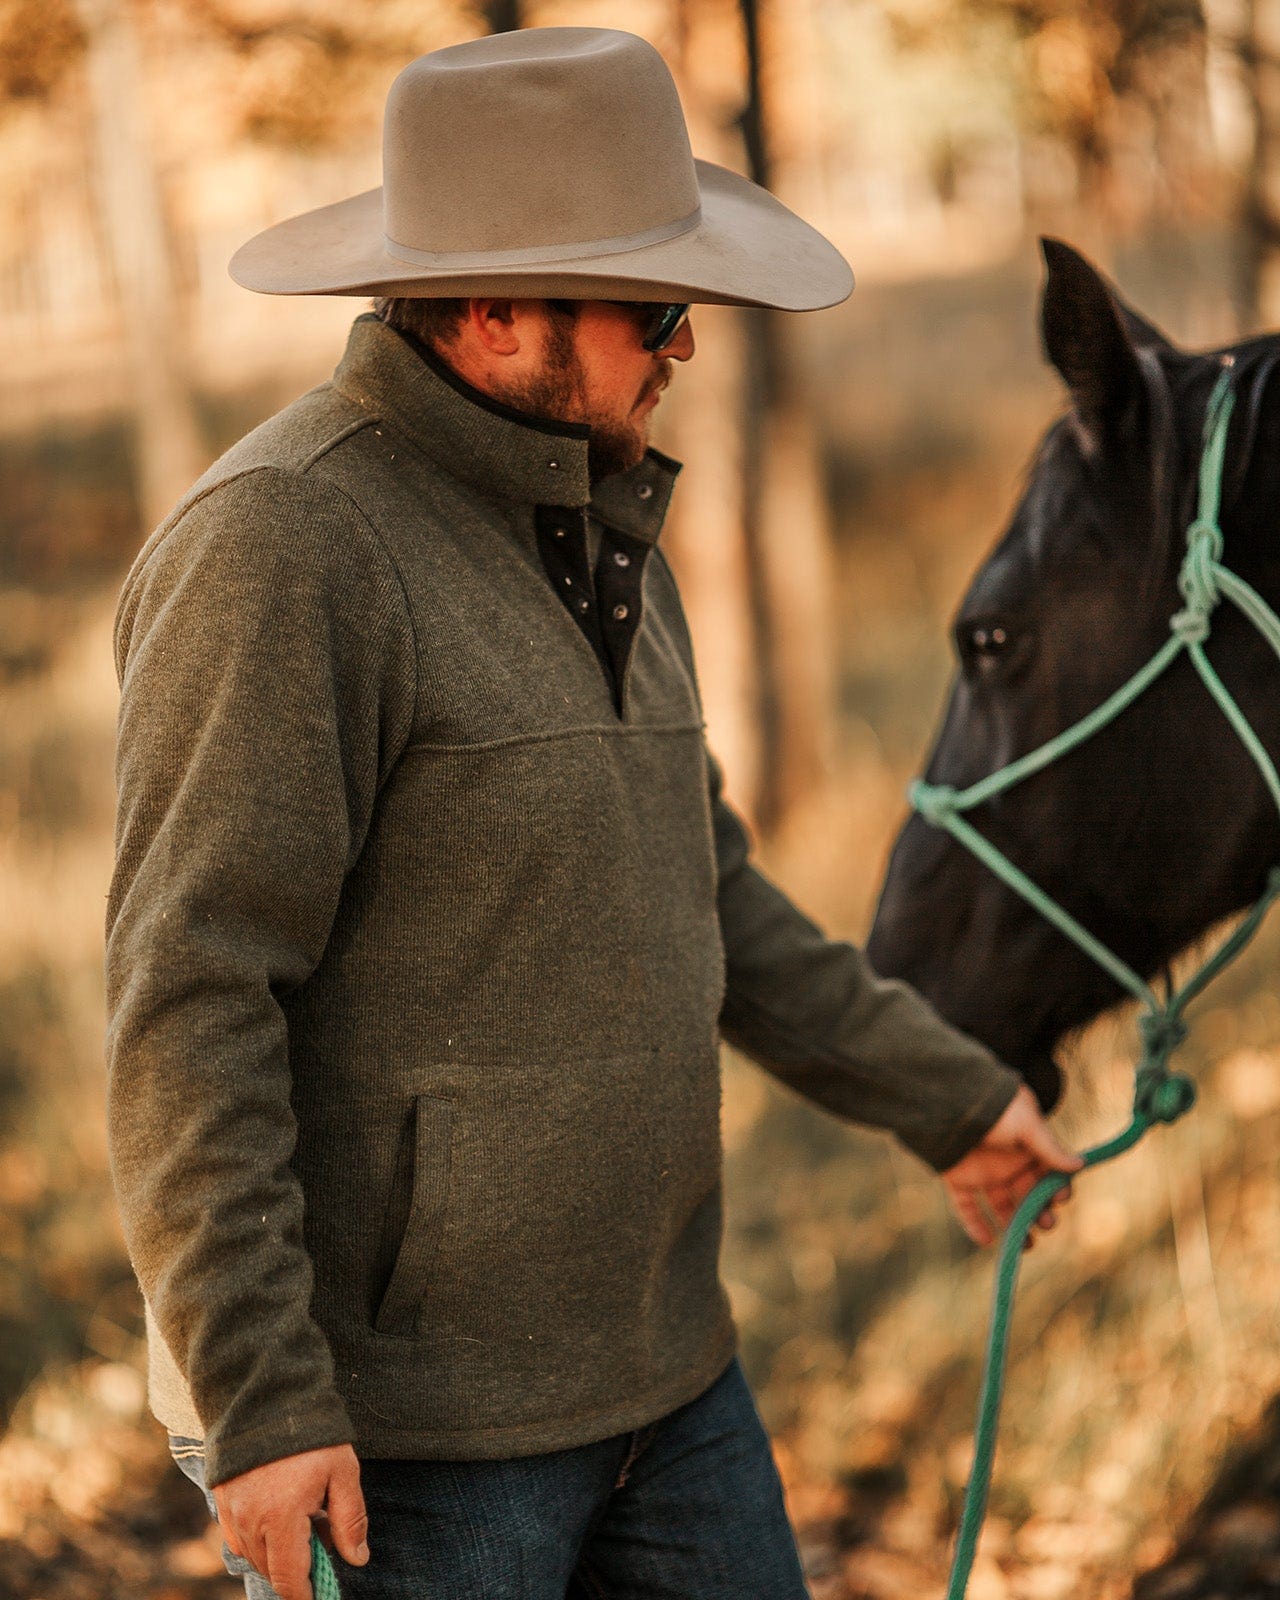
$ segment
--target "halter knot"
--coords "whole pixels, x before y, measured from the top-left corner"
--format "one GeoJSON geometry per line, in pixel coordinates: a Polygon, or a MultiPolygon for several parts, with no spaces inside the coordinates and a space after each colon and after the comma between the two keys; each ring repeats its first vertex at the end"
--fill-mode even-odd
{"type": "Polygon", "coordinates": [[[1150,1062],[1163,1063],[1186,1038],[1188,1031],[1187,1025],[1178,1017],[1167,1012],[1160,1011],[1148,1013],[1140,1017],[1138,1025],[1146,1059],[1150,1062]]]}
{"type": "Polygon", "coordinates": [[[924,821],[932,826],[940,826],[954,813],[957,790],[950,785],[931,785],[922,780],[917,780],[909,786],[908,800],[924,821]]]}
{"type": "Polygon", "coordinates": [[[1186,605],[1170,619],[1170,630],[1188,643],[1200,642],[1208,636],[1210,615],[1220,598],[1216,568],[1223,554],[1223,536],[1220,528],[1212,521],[1197,518],[1187,529],[1188,548],[1178,577],[1178,586],[1186,605]]]}
{"type": "Polygon", "coordinates": [[[1135,1110],[1155,1121],[1170,1124],[1176,1121],[1194,1106],[1197,1095],[1195,1084],[1183,1074],[1158,1072],[1145,1079],[1140,1077],[1135,1098],[1135,1110]]]}

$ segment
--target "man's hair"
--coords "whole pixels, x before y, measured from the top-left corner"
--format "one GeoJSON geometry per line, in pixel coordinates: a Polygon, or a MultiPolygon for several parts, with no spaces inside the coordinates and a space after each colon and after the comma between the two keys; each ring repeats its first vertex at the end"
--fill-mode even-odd
{"type": "Polygon", "coordinates": [[[468,300],[455,298],[400,297],[374,299],[373,306],[374,313],[390,326],[414,335],[433,348],[452,343],[467,315],[468,300]]]}
{"type": "MultiPolygon", "coordinates": [[[[373,309],[376,315],[393,328],[410,333],[432,348],[438,350],[446,349],[453,343],[468,314],[468,300],[464,298],[385,297],[373,299],[373,309]]],[[[577,302],[557,299],[547,301],[556,316],[567,322],[576,320],[577,302]]]]}

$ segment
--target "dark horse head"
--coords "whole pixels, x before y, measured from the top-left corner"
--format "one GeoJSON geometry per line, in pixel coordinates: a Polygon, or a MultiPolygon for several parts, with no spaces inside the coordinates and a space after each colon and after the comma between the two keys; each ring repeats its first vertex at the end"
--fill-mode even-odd
{"type": "MultiPolygon", "coordinates": [[[[1169,638],[1169,619],[1181,606],[1176,580],[1196,502],[1196,482],[1206,406],[1226,352],[1193,353],[1178,348],[1122,302],[1101,275],[1067,245],[1046,239],[1042,329],[1046,353],[1066,384],[1071,408],[1046,431],[1011,521],[965,595],[953,627],[958,669],[925,776],[961,789],[1064,730],[1113,692],[1169,638]]],[[[1257,769],[1184,656],[1111,726],[1045,770],[967,814],[970,821],[1128,964],[1150,979],[1214,923],[1254,901],[1280,854],[1280,823],[1257,769]]],[[[876,970],[912,982],[950,1021],[977,1036],[1023,1074],[1048,1108],[1061,1084],[1052,1053],[1062,1036],[1120,999],[1119,986],[947,835],[916,816],[906,822],[894,849],[868,947],[876,970]]],[[[1237,398],[1227,443],[1222,506],[1224,561],[1275,605],[1280,604],[1280,402],[1266,387],[1280,345],[1280,336],[1231,346],[1237,398]]],[[[1280,751],[1280,661],[1230,603],[1214,611],[1207,653],[1270,752],[1280,751]]]]}

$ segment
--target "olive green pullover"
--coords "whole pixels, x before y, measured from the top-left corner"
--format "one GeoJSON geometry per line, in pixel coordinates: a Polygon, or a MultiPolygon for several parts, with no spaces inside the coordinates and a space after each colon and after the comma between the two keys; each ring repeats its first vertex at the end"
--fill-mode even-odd
{"type": "Polygon", "coordinates": [[[878,980],[852,945],[829,940],[749,863],[747,839],[707,754],[688,630],[658,538],[677,465],[651,450],[639,467],[589,486],[585,428],[540,422],[492,404],[364,314],[334,376],[247,435],[205,474],[137,556],[118,607],[117,861],[107,910],[108,1122],[113,1179],[148,1318],[151,1409],[171,1431],[205,1437],[211,1486],[276,1457],[348,1440],[365,1456],[484,1458],[547,1452],[634,1429],[701,1393],[732,1358],[736,1336],[716,1264],[721,1236],[720,1036],[838,1116],[889,1129],[938,1170],[965,1154],[1005,1109],[1018,1080],[901,984],[878,980]],[[600,658],[548,582],[538,533],[585,541],[588,512],[642,563],[641,610],[620,659],[619,707],[600,658]]]}

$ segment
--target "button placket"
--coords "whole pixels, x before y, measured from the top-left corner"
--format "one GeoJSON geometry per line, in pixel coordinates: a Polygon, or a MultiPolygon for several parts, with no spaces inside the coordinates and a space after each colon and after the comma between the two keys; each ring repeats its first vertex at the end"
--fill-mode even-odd
{"type": "Polygon", "coordinates": [[[617,715],[624,715],[627,681],[635,637],[641,623],[643,574],[650,545],[644,540],[596,520],[591,526],[601,534],[593,574],[588,553],[588,513],[584,509],[541,505],[535,508],[535,527],[541,559],[552,589],[594,652],[608,685],[617,715]]]}
{"type": "Polygon", "coordinates": [[[623,709],[629,664],[640,621],[644,565],[650,548],[643,541],[605,525],[601,534],[601,546],[596,568],[596,585],[602,618],[602,633],[618,688],[619,712],[623,709]]]}
{"type": "MultiPolygon", "coordinates": [[[[535,526],[540,555],[552,588],[593,651],[607,680],[611,680],[612,666],[602,637],[587,549],[586,513],[584,509],[538,505],[535,509],[535,526]]],[[[610,684],[616,704],[616,689],[610,684]]]]}

